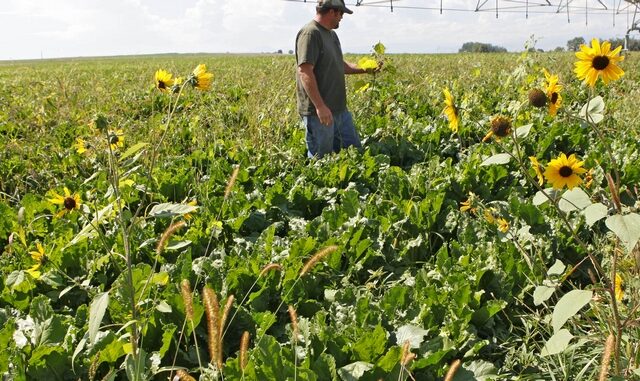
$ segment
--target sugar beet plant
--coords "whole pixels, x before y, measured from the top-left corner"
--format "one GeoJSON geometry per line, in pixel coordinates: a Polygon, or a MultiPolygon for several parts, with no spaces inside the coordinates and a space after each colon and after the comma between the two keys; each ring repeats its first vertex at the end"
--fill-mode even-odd
{"type": "Polygon", "coordinates": [[[359,81],[349,79],[349,103],[363,137],[364,150],[349,149],[319,160],[305,160],[303,137],[293,110],[292,57],[202,57],[216,74],[216,80],[203,64],[182,78],[170,74],[193,66],[192,58],[158,57],[130,62],[86,61],[69,69],[50,66],[28,70],[34,91],[25,95],[24,78],[0,82],[0,101],[9,104],[0,115],[1,153],[0,243],[3,247],[0,287],[0,341],[7,349],[0,354],[0,369],[8,379],[167,380],[525,380],[632,379],[638,376],[638,204],[639,158],[637,146],[637,62],[596,39],[575,56],[563,54],[388,56],[379,42],[368,56],[355,58],[363,68],[383,62],[383,70],[359,81]],[[22,158],[28,157],[40,165],[31,169],[22,158]],[[153,67],[154,72],[138,75],[141,66],[153,67]]]}

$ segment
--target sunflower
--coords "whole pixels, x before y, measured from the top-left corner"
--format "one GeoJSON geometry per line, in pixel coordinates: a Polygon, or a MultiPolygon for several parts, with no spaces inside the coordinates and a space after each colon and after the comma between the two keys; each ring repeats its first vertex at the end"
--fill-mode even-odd
{"type": "Polygon", "coordinates": [[[156,71],[155,76],[155,85],[160,91],[164,92],[168,92],[174,84],[174,80],[172,78],[172,74],[164,70],[161,69],[156,71]]]}
{"type": "Polygon", "coordinates": [[[624,292],[622,287],[623,281],[622,277],[618,274],[615,275],[614,289],[615,297],[617,301],[621,301],[622,300],[624,296],[624,292]]]}
{"type": "Polygon", "coordinates": [[[77,210],[79,209],[81,204],[81,200],[78,194],[71,194],[68,188],[64,187],[64,196],[61,195],[54,191],[52,191],[54,198],[47,200],[50,202],[57,205],[62,205],[63,209],[56,214],[55,217],[60,217],[64,216],[64,214],[72,212],[74,209],[77,210]]]}
{"type": "MultiPolygon", "coordinates": [[[[193,199],[193,200],[188,202],[187,205],[192,206],[197,206],[197,199],[193,199]]],[[[189,220],[193,218],[194,217],[190,214],[192,213],[187,213],[183,216],[185,220],[189,220]]]]}
{"type": "Polygon", "coordinates": [[[178,93],[180,90],[184,81],[183,77],[178,77],[176,78],[175,79],[173,85],[171,88],[172,93],[178,93]]]}
{"type": "Polygon", "coordinates": [[[459,117],[458,110],[455,105],[453,97],[447,88],[444,88],[443,91],[445,98],[445,107],[443,111],[449,121],[449,127],[454,133],[458,133],[459,117]]]}
{"type": "Polygon", "coordinates": [[[40,267],[46,262],[46,254],[44,249],[42,245],[38,242],[36,245],[37,251],[31,251],[30,254],[32,258],[36,263],[33,266],[25,271],[30,274],[34,279],[40,279],[41,275],[40,267]]]}
{"type": "Polygon", "coordinates": [[[550,161],[545,170],[544,176],[555,189],[561,189],[566,186],[571,189],[582,183],[582,179],[579,176],[587,171],[583,167],[585,161],[578,161],[574,153],[568,157],[563,152],[559,157],[550,161]]]}
{"type": "Polygon", "coordinates": [[[204,90],[208,90],[211,86],[213,75],[212,73],[208,73],[207,69],[205,64],[199,64],[193,71],[191,77],[190,75],[189,81],[195,89],[204,90]]]}
{"type": "Polygon", "coordinates": [[[496,218],[494,215],[495,209],[493,208],[487,208],[489,209],[484,209],[483,213],[486,221],[490,224],[494,224],[496,222],[496,218]]]}
{"type": "Polygon", "coordinates": [[[507,233],[510,227],[509,222],[503,218],[498,218],[496,221],[497,226],[498,224],[498,230],[502,232],[503,233],[507,233]]]}
{"type": "Polygon", "coordinates": [[[541,108],[545,106],[547,102],[547,95],[541,90],[537,88],[536,88],[529,90],[528,96],[529,104],[534,107],[539,108],[541,108]]]}
{"type": "Polygon", "coordinates": [[[558,75],[552,75],[545,69],[543,69],[544,74],[546,79],[546,83],[545,90],[549,106],[549,113],[551,116],[555,116],[561,104],[562,100],[560,93],[562,89],[562,85],[558,84],[558,75]]]}
{"type": "Polygon", "coordinates": [[[531,163],[537,177],[539,185],[542,186],[544,183],[544,178],[542,173],[540,169],[540,165],[535,156],[530,156],[529,159],[531,163]]]}
{"type": "Polygon", "coordinates": [[[73,146],[75,147],[76,151],[79,155],[84,153],[91,147],[89,143],[88,143],[83,139],[78,137],[77,139],[76,137],[76,141],[73,146]]]}
{"type": "Polygon", "coordinates": [[[611,52],[611,43],[605,40],[601,45],[598,39],[594,38],[591,43],[591,47],[584,44],[580,46],[580,51],[576,53],[576,57],[580,60],[575,63],[574,72],[579,80],[583,80],[593,88],[600,75],[605,84],[610,81],[619,79],[625,72],[618,67],[616,63],[623,60],[624,56],[618,56],[623,46],[619,46],[611,52]]]}
{"type": "Polygon", "coordinates": [[[115,150],[124,145],[124,135],[123,131],[121,129],[117,130],[113,130],[109,131],[108,136],[109,143],[111,150],[115,150]]]}
{"type": "Polygon", "coordinates": [[[486,134],[482,140],[482,142],[486,142],[488,140],[493,136],[498,140],[507,136],[511,133],[511,128],[512,128],[510,119],[506,117],[502,116],[497,116],[492,119],[491,124],[491,128],[487,134],[486,134]]]}

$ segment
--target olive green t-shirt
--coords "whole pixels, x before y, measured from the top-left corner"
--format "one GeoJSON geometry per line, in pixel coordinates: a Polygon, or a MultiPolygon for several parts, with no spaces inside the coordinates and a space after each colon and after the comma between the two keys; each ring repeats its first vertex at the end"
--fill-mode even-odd
{"type": "MultiPolygon", "coordinates": [[[[313,65],[319,92],[327,106],[333,113],[339,113],[346,110],[346,97],[343,56],[339,40],[335,32],[324,27],[313,19],[299,31],[296,38],[296,58],[298,66],[304,63],[309,63],[313,65]]],[[[298,113],[304,116],[316,114],[315,107],[306,92],[296,71],[298,113]]]]}

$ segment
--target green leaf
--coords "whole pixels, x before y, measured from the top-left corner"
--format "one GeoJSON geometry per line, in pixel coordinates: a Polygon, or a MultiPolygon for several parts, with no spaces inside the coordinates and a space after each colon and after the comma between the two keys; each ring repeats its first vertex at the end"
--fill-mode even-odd
{"type": "Polygon", "coordinates": [[[570,341],[574,336],[566,329],[561,329],[554,334],[546,343],[544,347],[541,351],[540,355],[543,356],[553,355],[561,353],[567,348],[570,341]]]}
{"type": "Polygon", "coordinates": [[[412,325],[405,325],[401,327],[396,331],[397,346],[403,346],[406,341],[410,341],[410,348],[418,348],[424,340],[424,336],[430,331],[425,330],[420,327],[412,325]]]}
{"type": "Polygon", "coordinates": [[[640,238],[640,215],[633,213],[625,215],[618,214],[608,217],[605,222],[606,226],[625,244],[628,252],[632,251],[640,238]]]}
{"type": "Polygon", "coordinates": [[[170,203],[161,203],[154,206],[149,213],[149,217],[164,218],[173,217],[182,215],[193,212],[198,209],[198,206],[182,204],[170,203]]]}
{"type": "Polygon", "coordinates": [[[532,127],[532,124],[528,124],[517,128],[516,131],[516,136],[519,138],[524,138],[528,136],[532,127]]]}
{"type": "Polygon", "coordinates": [[[556,260],[553,266],[547,271],[547,275],[551,276],[552,275],[562,275],[566,269],[566,265],[564,265],[562,261],[561,261],[557,259],[556,260]]]}
{"type": "Polygon", "coordinates": [[[511,155],[507,153],[500,153],[492,156],[486,159],[479,165],[484,166],[485,166],[497,164],[504,164],[508,163],[511,159],[511,155]]]}
{"type": "Polygon", "coordinates": [[[98,332],[103,318],[109,303],[109,291],[102,293],[98,294],[93,300],[90,307],[89,318],[89,326],[88,331],[89,335],[89,339],[92,344],[95,343],[96,336],[98,332]]]}
{"type": "Polygon", "coordinates": [[[585,208],[583,211],[584,217],[585,215],[586,222],[590,227],[598,221],[607,216],[607,212],[608,210],[606,206],[600,203],[595,203],[585,208]]]}
{"type": "Polygon", "coordinates": [[[173,335],[177,327],[175,324],[171,323],[163,326],[162,342],[162,346],[159,350],[159,354],[162,359],[169,348],[172,342],[173,335]]]}
{"type": "Polygon", "coordinates": [[[362,361],[374,362],[384,351],[386,347],[386,331],[379,325],[372,331],[362,336],[353,346],[353,351],[356,357],[362,361]]]}
{"type": "Polygon", "coordinates": [[[534,305],[538,306],[551,297],[555,291],[555,287],[551,287],[543,285],[539,285],[541,286],[536,286],[536,287],[533,293],[534,305]]]}
{"type": "Polygon", "coordinates": [[[579,114],[582,118],[594,123],[598,123],[604,119],[603,113],[605,109],[605,104],[601,96],[597,96],[586,103],[582,108],[579,114]]]}
{"type": "Polygon", "coordinates": [[[373,364],[361,361],[359,361],[347,365],[339,369],[338,370],[338,374],[343,381],[358,381],[363,374],[367,371],[373,368],[373,364]]]}
{"type": "Polygon", "coordinates": [[[95,230],[97,226],[101,225],[103,220],[110,215],[113,208],[113,204],[109,204],[100,210],[92,221],[84,226],[82,230],[62,249],[69,247],[97,234],[96,230],[95,230]]]}
{"type": "Polygon", "coordinates": [[[386,47],[380,42],[378,42],[373,48],[376,54],[380,55],[384,55],[386,50],[386,47]]]}
{"type": "Polygon", "coordinates": [[[538,191],[535,195],[532,202],[536,206],[542,205],[543,204],[550,200],[549,199],[545,194],[546,193],[550,198],[555,200],[557,196],[558,192],[558,191],[552,188],[546,188],[543,193],[542,191],[538,191]]]}
{"type": "Polygon", "coordinates": [[[591,301],[593,293],[592,291],[582,290],[572,290],[563,296],[558,302],[554,309],[552,317],[552,325],[555,332],[558,332],[565,322],[591,301]]]}
{"type": "Polygon", "coordinates": [[[142,142],[134,145],[129,148],[121,155],[119,160],[121,162],[125,160],[129,157],[133,155],[149,144],[149,143],[142,142]]]}
{"type": "Polygon", "coordinates": [[[575,210],[581,210],[587,207],[592,204],[588,195],[580,188],[576,188],[566,191],[562,196],[559,202],[559,208],[563,211],[568,213],[575,210]]]}
{"type": "Polygon", "coordinates": [[[493,380],[497,378],[497,371],[495,367],[492,363],[486,361],[480,360],[476,360],[468,364],[464,364],[458,371],[453,378],[453,381],[488,381],[493,380]]]}

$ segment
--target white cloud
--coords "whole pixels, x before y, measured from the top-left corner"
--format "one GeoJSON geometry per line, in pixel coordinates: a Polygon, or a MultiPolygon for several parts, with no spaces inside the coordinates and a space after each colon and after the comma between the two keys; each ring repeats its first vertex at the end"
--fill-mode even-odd
{"type": "MultiPolygon", "coordinates": [[[[315,1],[295,2],[276,0],[183,0],[179,2],[168,0],[4,0],[0,30],[0,59],[15,59],[48,57],[183,52],[263,52],[292,49],[297,30],[313,17],[315,1]]],[[[354,15],[345,15],[338,32],[345,52],[367,53],[376,42],[382,41],[390,52],[456,52],[465,41],[477,41],[502,46],[510,50],[520,50],[533,33],[538,41],[537,47],[547,50],[566,45],[566,41],[576,36],[608,38],[623,37],[628,27],[626,13],[617,15],[614,22],[613,14],[589,14],[586,25],[584,12],[572,11],[569,24],[566,14],[542,14],[530,13],[527,19],[523,13],[509,13],[500,9],[496,20],[495,11],[469,12],[412,9],[402,8],[413,5],[438,7],[440,1],[398,0],[393,13],[388,7],[356,6],[353,0],[347,2],[354,11],[354,15]]],[[[442,0],[445,8],[473,8],[477,2],[466,0],[442,0]]]]}

